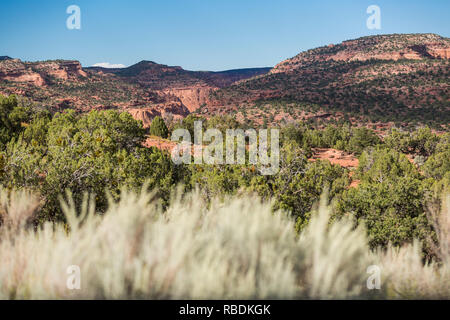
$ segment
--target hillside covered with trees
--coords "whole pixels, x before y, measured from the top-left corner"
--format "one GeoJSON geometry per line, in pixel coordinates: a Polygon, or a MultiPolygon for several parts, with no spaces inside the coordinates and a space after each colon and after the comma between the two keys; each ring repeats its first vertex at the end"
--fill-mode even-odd
{"type": "MultiPolygon", "coordinates": [[[[126,112],[108,111],[93,111],[81,114],[70,110],[52,115],[45,111],[22,105],[15,96],[1,97],[0,184],[9,190],[31,190],[40,196],[40,208],[32,223],[37,227],[46,221],[65,221],[60,205],[60,197],[66,190],[70,190],[76,203],[80,204],[87,193],[95,196],[96,210],[106,211],[109,198],[119,200],[122,188],[138,191],[145,185],[148,190],[155,190],[155,195],[165,208],[171,201],[171,194],[178,186],[185,192],[197,189],[205,200],[248,194],[273,202],[273,210],[285,210],[295,219],[297,233],[308,224],[313,207],[323,193],[327,192],[329,204],[333,206],[336,219],[348,215],[354,218],[355,225],[366,225],[371,247],[387,247],[389,243],[400,246],[415,239],[425,241],[424,256],[433,257],[434,230],[427,216],[427,209],[437,204],[450,184],[450,137],[448,133],[437,135],[425,127],[410,132],[394,129],[382,138],[369,128],[346,125],[336,126],[330,125],[322,129],[300,123],[293,123],[279,128],[281,137],[280,170],[277,175],[262,176],[253,164],[217,165],[175,165],[168,151],[143,146],[147,133],[167,137],[176,128],[193,129],[193,122],[202,118],[192,115],[180,121],[173,121],[166,124],[162,118],[156,118],[148,130],[126,112]],[[333,148],[359,157],[359,166],[353,169],[339,166],[326,160],[310,161],[314,148],[333,148]],[[351,182],[357,182],[356,188],[351,182]]],[[[204,128],[247,128],[230,117],[217,116],[203,121],[204,128]]]]}
{"type": "MultiPolygon", "coordinates": [[[[30,286],[32,279],[45,279],[39,270],[52,247],[58,246],[87,269],[102,259],[105,268],[118,273],[111,280],[111,286],[127,285],[128,289],[112,290],[101,273],[89,273],[92,280],[80,297],[130,298],[193,298],[206,297],[263,298],[268,297],[359,298],[450,297],[446,284],[449,266],[447,204],[450,181],[450,137],[448,133],[437,135],[425,126],[411,132],[395,129],[382,138],[370,129],[343,124],[318,128],[298,121],[281,127],[280,171],[275,175],[261,175],[254,164],[218,165],[174,164],[168,151],[143,146],[147,135],[166,137],[177,128],[192,130],[194,121],[202,118],[193,115],[166,123],[157,117],[148,130],[128,113],[111,110],[80,113],[70,110],[54,114],[26,104],[15,96],[2,96],[0,102],[0,257],[2,264],[0,296],[7,298],[40,297],[61,297],[57,277],[43,285],[54,288],[43,295],[30,286]],[[314,148],[334,148],[358,156],[359,164],[355,169],[342,167],[325,160],[310,161],[314,148]],[[393,277],[385,278],[382,292],[372,293],[365,290],[365,268],[376,262],[393,277]],[[11,276],[22,256],[33,257],[32,248],[40,244],[40,253],[32,267],[26,267],[20,279],[11,276]],[[327,285],[323,277],[306,279],[319,271],[325,262],[327,272],[341,279],[332,286],[327,285]],[[177,254],[153,260],[161,250],[157,243],[177,254]],[[169,270],[179,256],[175,279],[161,270],[169,270]],[[152,273],[152,281],[138,278],[139,270],[152,273]],[[216,280],[208,282],[193,280],[201,274],[202,280],[207,274],[216,280]],[[214,267],[216,263],[236,273],[234,278],[222,269],[214,267]],[[77,252],[91,252],[88,260],[80,258],[77,252]],[[131,256],[135,261],[131,269],[125,267],[131,256]],[[244,277],[248,282],[244,291],[239,289],[244,277]],[[170,281],[157,289],[159,281],[170,281]],[[412,270],[406,275],[395,270],[412,270]],[[110,265],[114,261],[125,269],[110,265]],[[115,245],[108,245],[112,236],[115,245]]],[[[203,128],[247,128],[231,117],[218,116],[203,120],[203,128]]],[[[63,265],[62,256],[52,255],[53,266],[63,265]]]]}
{"type": "Polygon", "coordinates": [[[308,119],[320,116],[333,120],[342,119],[356,123],[365,123],[376,125],[391,123],[397,126],[406,125],[413,127],[419,124],[432,126],[439,130],[448,129],[450,109],[449,101],[450,75],[450,39],[434,34],[390,34],[364,37],[305,51],[278,64],[267,74],[241,81],[216,91],[212,95],[211,103],[217,107],[207,106],[208,111],[220,114],[232,113],[239,117],[266,121],[273,124],[285,118],[291,120],[308,119]]]}

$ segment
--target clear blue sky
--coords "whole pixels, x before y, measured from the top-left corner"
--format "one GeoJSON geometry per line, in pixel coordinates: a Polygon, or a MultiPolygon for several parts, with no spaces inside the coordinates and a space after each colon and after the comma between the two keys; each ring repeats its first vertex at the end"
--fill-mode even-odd
{"type": "Polygon", "coordinates": [[[410,0],[311,0],[307,1],[297,0],[158,0],[133,0],[121,1],[92,0],[50,1],[2,0],[0,6],[0,55],[7,55],[29,61],[52,59],[77,59],[86,67],[99,62],[130,65],[142,60],[149,60],[170,65],[179,65],[188,70],[222,70],[247,67],[271,66],[302,51],[319,46],[367,35],[393,33],[436,33],[449,38],[450,32],[450,0],[430,0],[426,1],[410,0]],[[70,30],[66,28],[67,13],[66,8],[73,3],[81,8],[81,30],[70,30]],[[367,17],[366,8],[374,3],[381,8],[381,30],[369,30],[366,26],[367,17]]]}

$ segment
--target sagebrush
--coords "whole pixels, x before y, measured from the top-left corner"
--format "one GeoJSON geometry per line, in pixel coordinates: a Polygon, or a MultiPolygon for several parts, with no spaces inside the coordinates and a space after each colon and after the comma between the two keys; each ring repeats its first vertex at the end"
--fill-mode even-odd
{"type": "Polygon", "coordinates": [[[39,208],[38,198],[24,191],[10,192],[3,190],[1,194],[0,261],[0,298],[5,299],[181,299],[215,298],[220,299],[290,299],[315,298],[324,299],[345,298],[450,298],[449,210],[450,196],[446,196],[439,221],[446,224],[440,228],[441,256],[439,263],[423,264],[418,244],[374,252],[369,249],[365,231],[360,227],[354,230],[352,222],[343,219],[330,223],[330,209],[324,200],[313,213],[310,223],[298,236],[295,232],[294,223],[283,211],[272,213],[271,204],[247,196],[227,198],[223,201],[213,200],[208,208],[197,192],[177,198],[165,211],[149,192],[136,193],[123,191],[119,202],[111,201],[105,214],[95,214],[94,200],[87,195],[81,207],[76,205],[69,194],[61,204],[68,220],[66,224],[45,224],[36,231],[29,223],[29,219],[39,208]],[[381,268],[381,289],[367,290],[367,268],[375,264],[381,268]],[[67,286],[67,268],[72,265],[80,266],[81,275],[81,290],[69,290],[67,286]]]}

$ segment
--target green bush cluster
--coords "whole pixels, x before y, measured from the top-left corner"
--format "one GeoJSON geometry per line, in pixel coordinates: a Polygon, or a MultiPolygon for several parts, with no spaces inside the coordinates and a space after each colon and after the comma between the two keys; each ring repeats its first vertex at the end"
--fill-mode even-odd
{"type": "Polygon", "coordinates": [[[347,124],[341,126],[329,125],[322,130],[318,130],[312,127],[309,127],[304,124],[290,124],[282,128],[281,133],[284,137],[284,141],[289,140],[293,140],[306,149],[311,148],[333,148],[357,154],[360,154],[366,147],[378,145],[382,142],[375,132],[365,127],[352,127],[347,124]]]}
{"type": "MultiPolygon", "coordinates": [[[[42,209],[36,223],[48,220],[59,221],[64,219],[59,207],[60,195],[70,189],[77,204],[88,193],[93,194],[99,211],[106,211],[109,196],[119,200],[122,187],[136,190],[146,185],[161,202],[164,208],[170,203],[172,190],[181,184],[186,192],[198,187],[204,199],[223,198],[233,195],[253,194],[273,202],[273,210],[282,209],[290,213],[296,220],[296,227],[299,232],[308,225],[314,205],[324,191],[328,192],[329,203],[335,207],[334,220],[348,215],[353,218],[355,225],[365,224],[371,247],[387,247],[389,243],[399,246],[416,238],[421,239],[426,244],[424,250],[427,256],[433,255],[434,230],[426,214],[427,205],[437,199],[439,195],[450,186],[450,134],[437,135],[427,127],[408,132],[393,130],[386,136],[381,138],[372,129],[333,124],[319,130],[304,123],[287,124],[281,128],[280,170],[276,175],[266,176],[260,174],[258,166],[249,163],[232,165],[174,165],[168,152],[143,146],[147,131],[126,112],[108,111],[94,111],[81,115],[70,110],[52,115],[45,112],[36,112],[20,105],[15,97],[1,97],[0,112],[0,184],[10,189],[31,189],[40,194],[42,209]],[[353,171],[325,161],[309,161],[315,148],[334,148],[359,155],[359,166],[353,171]],[[349,187],[352,179],[361,180],[357,188],[349,187]]],[[[155,118],[149,131],[154,135],[168,137],[171,131],[178,128],[186,128],[194,135],[194,121],[203,120],[202,130],[215,127],[224,133],[228,129],[247,127],[230,116],[216,116],[207,120],[196,115],[190,115],[181,121],[165,124],[163,118],[155,118]]]]}
{"type": "Polygon", "coordinates": [[[10,188],[27,188],[35,190],[41,194],[43,206],[38,222],[48,220],[59,220],[64,219],[59,209],[59,196],[67,189],[73,192],[75,199],[81,200],[85,193],[95,194],[96,204],[100,211],[106,209],[108,197],[118,198],[122,187],[138,190],[145,182],[150,189],[156,189],[163,203],[167,203],[172,185],[178,182],[177,171],[169,155],[155,148],[146,148],[142,146],[146,133],[141,124],[135,120],[127,113],[121,113],[114,111],[92,111],[86,114],[76,114],[73,110],[57,114],[50,118],[44,116],[36,117],[18,134],[12,136],[10,140],[0,152],[0,184],[10,188]]]}
{"type": "Polygon", "coordinates": [[[156,116],[152,121],[150,126],[149,131],[151,135],[158,136],[163,138],[167,138],[168,136],[168,129],[164,121],[160,116],[156,116]]]}

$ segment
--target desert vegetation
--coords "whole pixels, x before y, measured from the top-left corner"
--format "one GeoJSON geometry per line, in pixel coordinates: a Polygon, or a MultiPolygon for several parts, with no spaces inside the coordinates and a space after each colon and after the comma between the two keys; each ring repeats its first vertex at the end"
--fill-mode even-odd
{"type": "Polygon", "coordinates": [[[211,298],[228,299],[291,299],[408,298],[449,298],[450,262],[449,257],[450,197],[447,197],[441,213],[435,216],[439,225],[439,262],[423,263],[419,242],[400,247],[389,246],[386,250],[370,250],[363,227],[354,228],[353,223],[346,218],[330,222],[331,211],[323,198],[320,206],[313,210],[309,224],[298,235],[294,231],[294,221],[283,211],[272,211],[271,203],[263,202],[254,197],[230,197],[224,200],[213,199],[208,206],[197,192],[177,197],[165,211],[154,198],[154,194],[143,191],[137,194],[123,190],[120,201],[111,201],[105,214],[96,214],[94,199],[87,194],[79,210],[70,193],[60,201],[68,223],[56,225],[46,222],[37,230],[27,227],[29,220],[39,207],[38,198],[27,192],[2,190],[0,201],[2,224],[0,228],[0,299],[58,299],[65,298],[122,299],[126,298],[143,299],[211,298]],[[81,290],[67,290],[67,267],[75,264],[81,269],[81,290]],[[366,283],[369,276],[366,269],[376,265],[381,271],[380,290],[368,290],[366,283]]]}
{"type": "Polygon", "coordinates": [[[168,151],[143,146],[147,135],[166,137],[175,129],[182,128],[192,131],[195,120],[203,120],[203,129],[247,128],[249,124],[237,121],[231,116],[216,116],[205,119],[198,115],[190,115],[182,120],[156,118],[147,130],[128,113],[111,110],[79,113],[72,110],[56,113],[28,104],[16,96],[0,97],[0,262],[0,297],[12,299],[37,298],[382,298],[449,298],[449,230],[450,142],[448,133],[437,134],[423,126],[410,131],[396,128],[383,135],[363,126],[354,126],[349,122],[318,126],[304,121],[280,124],[280,172],[271,176],[261,175],[257,166],[249,163],[232,165],[173,164],[168,151]],[[332,148],[358,158],[357,167],[343,167],[325,160],[311,158],[317,148],[332,148]],[[66,286],[66,267],[78,265],[82,273],[82,291],[69,291],[66,286]],[[382,271],[381,290],[367,290],[368,266],[379,266],[382,271]]]}

